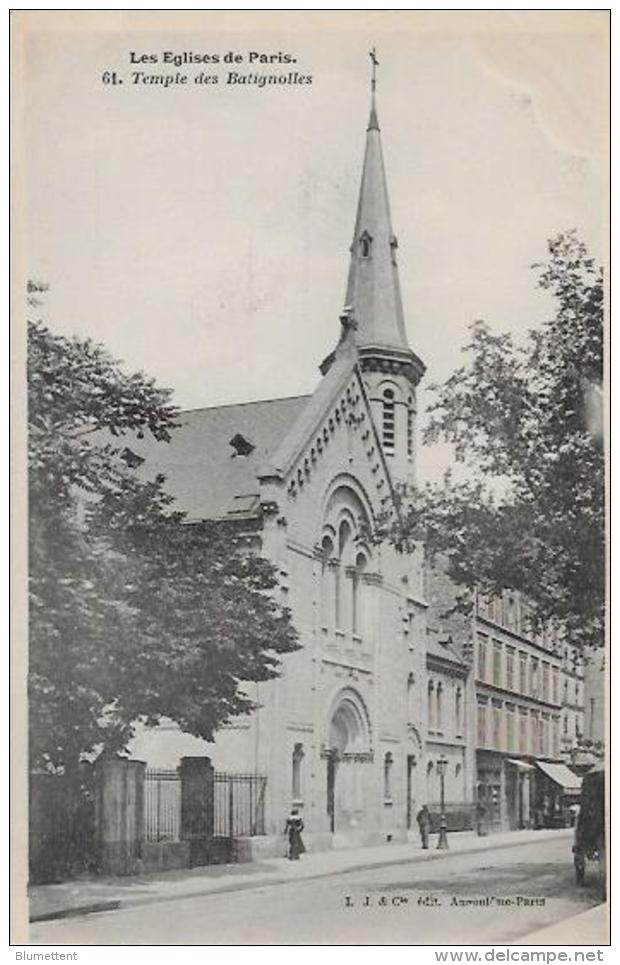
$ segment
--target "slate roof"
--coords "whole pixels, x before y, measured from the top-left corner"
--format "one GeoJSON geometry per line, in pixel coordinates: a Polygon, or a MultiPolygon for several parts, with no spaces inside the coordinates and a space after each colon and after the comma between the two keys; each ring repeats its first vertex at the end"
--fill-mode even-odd
{"type": "Polygon", "coordinates": [[[176,500],[176,508],[186,513],[189,521],[220,518],[233,514],[251,515],[258,507],[259,486],[255,471],[267,462],[305,406],[310,396],[295,396],[286,398],[189,410],[181,413],[170,443],[158,442],[149,437],[142,440],[130,439],[130,449],[145,459],[143,470],[151,479],[156,473],[163,473],[167,480],[165,488],[176,500]],[[230,442],[238,434],[254,446],[249,455],[238,455],[230,442]]]}

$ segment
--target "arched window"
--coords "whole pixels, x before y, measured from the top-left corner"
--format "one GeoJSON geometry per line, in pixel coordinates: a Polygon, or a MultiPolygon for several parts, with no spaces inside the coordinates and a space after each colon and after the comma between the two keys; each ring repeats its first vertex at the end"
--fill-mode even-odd
{"type": "Polygon", "coordinates": [[[336,628],[342,629],[344,613],[343,610],[343,601],[342,570],[345,563],[346,557],[351,536],[351,530],[348,522],[345,520],[340,525],[338,533],[338,563],[335,569],[334,601],[335,619],[336,628]]]}
{"type": "Polygon", "coordinates": [[[407,698],[408,722],[413,722],[415,719],[415,677],[412,671],[408,674],[407,687],[407,698]]]}
{"type": "Polygon", "coordinates": [[[292,755],[292,798],[296,801],[302,799],[302,764],[304,756],[303,743],[296,743],[292,755]]]}
{"type": "Polygon", "coordinates": [[[434,731],[435,727],[435,710],[434,689],[434,685],[433,681],[429,681],[428,686],[428,727],[429,731],[434,731]]]}
{"type": "Polygon", "coordinates": [[[387,454],[393,454],[395,446],[395,398],[393,389],[387,387],[383,393],[382,403],[383,407],[382,430],[382,441],[384,449],[387,454]]]}
{"type": "Polygon", "coordinates": [[[364,620],[364,586],[361,578],[366,568],[367,562],[365,555],[361,553],[357,555],[354,570],[352,574],[352,632],[361,636],[363,632],[364,620]]]}
{"type": "Polygon", "coordinates": [[[439,682],[436,692],[436,730],[441,733],[443,729],[443,684],[439,682]]]}
{"type": "Polygon", "coordinates": [[[455,695],[455,732],[456,736],[462,736],[462,691],[460,687],[457,687],[455,695]]]}
{"type": "Polygon", "coordinates": [[[360,239],[360,253],[362,258],[366,258],[370,257],[371,246],[372,238],[365,230],[360,239]]]}
{"type": "Polygon", "coordinates": [[[386,752],[384,759],[384,798],[389,801],[392,797],[392,790],[391,781],[393,762],[393,757],[391,752],[386,752]]]}
{"type": "Polygon", "coordinates": [[[325,536],[322,541],[321,546],[321,575],[320,598],[321,627],[327,628],[330,622],[332,587],[332,577],[331,570],[333,566],[333,541],[329,536],[325,536]]]}

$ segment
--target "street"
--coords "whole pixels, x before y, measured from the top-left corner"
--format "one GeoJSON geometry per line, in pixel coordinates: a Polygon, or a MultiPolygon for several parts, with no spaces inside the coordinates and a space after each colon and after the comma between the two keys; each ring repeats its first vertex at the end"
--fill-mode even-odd
{"type": "MultiPolygon", "coordinates": [[[[510,943],[553,923],[568,919],[600,902],[594,880],[584,888],[576,888],[569,840],[562,838],[472,854],[442,854],[429,861],[351,872],[315,879],[119,909],[114,911],[31,925],[31,942],[38,944],[485,944],[510,943]]],[[[571,943],[570,925],[567,921],[566,942],[571,943]]]]}

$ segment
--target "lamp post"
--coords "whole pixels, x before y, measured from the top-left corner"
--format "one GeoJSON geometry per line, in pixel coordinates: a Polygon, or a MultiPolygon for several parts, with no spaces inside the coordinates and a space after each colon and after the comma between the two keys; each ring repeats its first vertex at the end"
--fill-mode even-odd
{"type": "Polygon", "coordinates": [[[449,849],[447,835],[445,807],[445,775],[448,763],[443,753],[437,762],[437,769],[440,779],[440,823],[439,836],[437,846],[437,850],[445,850],[449,849]]]}

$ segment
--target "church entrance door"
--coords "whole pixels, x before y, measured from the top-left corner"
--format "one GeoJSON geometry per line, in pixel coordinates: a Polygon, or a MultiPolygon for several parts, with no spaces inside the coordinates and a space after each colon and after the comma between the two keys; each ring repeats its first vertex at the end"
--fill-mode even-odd
{"type": "Polygon", "coordinates": [[[327,797],[326,801],[330,832],[345,832],[363,828],[366,818],[364,796],[364,786],[368,779],[368,762],[371,758],[369,751],[368,728],[361,698],[350,688],[346,688],[338,696],[330,715],[329,728],[329,740],[326,758],[327,797]]]}

